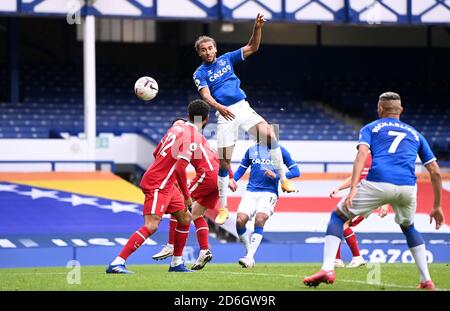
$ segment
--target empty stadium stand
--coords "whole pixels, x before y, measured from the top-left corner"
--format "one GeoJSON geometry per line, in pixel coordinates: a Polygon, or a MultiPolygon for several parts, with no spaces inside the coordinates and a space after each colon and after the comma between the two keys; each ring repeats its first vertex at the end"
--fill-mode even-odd
{"type": "MultiPolygon", "coordinates": [[[[66,132],[74,136],[83,131],[83,97],[81,72],[71,68],[64,70],[43,66],[26,66],[23,70],[23,100],[20,104],[0,103],[0,138],[46,138],[59,137],[59,133],[66,132]]],[[[179,81],[172,77],[157,77],[161,91],[157,98],[151,102],[142,102],[134,96],[132,88],[134,76],[125,76],[118,71],[106,69],[98,74],[99,81],[97,95],[97,132],[110,132],[118,135],[127,132],[140,133],[155,141],[159,140],[175,117],[184,117],[186,113],[185,107],[190,100],[198,96],[190,80],[179,81]]],[[[252,104],[262,116],[272,123],[280,125],[280,135],[283,140],[353,140],[357,137],[353,126],[346,124],[313,103],[303,101],[300,93],[289,90],[273,90],[267,85],[256,85],[248,88],[247,93],[252,104]]],[[[211,112],[211,123],[216,123],[216,116],[211,112]]]]}

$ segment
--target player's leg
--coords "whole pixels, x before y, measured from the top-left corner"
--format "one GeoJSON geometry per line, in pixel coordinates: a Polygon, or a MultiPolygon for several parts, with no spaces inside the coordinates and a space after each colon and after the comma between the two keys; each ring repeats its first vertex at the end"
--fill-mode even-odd
{"type": "MultiPolygon", "coordinates": [[[[341,268],[345,267],[344,261],[342,259],[341,255],[341,251],[342,241],[339,245],[336,255],[335,261],[334,263],[334,267],[337,268],[341,268]]],[[[344,232],[347,227],[348,229],[348,221],[344,223],[344,232]]]]}
{"type": "Polygon", "coordinates": [[[270,150],[270,156],[274,164],[274,166],[280,178],[281,186],[283,192],[295,192],[296,190],[291,181],[286,178],[286,173],[284,165],[283,160],[281,149],[279,145],[278,138],[273,129],[273,126],[269,125],[263,118],[261,121],[249,129],[248,132],[255,136],[257,140],[262,144],[268,146],[270,150]]]}
{"type": "Polygon", "coordinates": [[[232,153],[234,149],[234,145],[228,147],[220,148],[218,149],[220,160],[217,186],[218,184],[219,201],[220,205],[218,214],[215,221],[218,225],[223,225],[229,216],[227,199],[228,199],[229,172],[231,164],[231,159],[232,153]]]}
{"type": "Polygon", "coordinates": [[[339,246],[340,246],[343,233],[343,229],[344,223],[348,220],[346,216],[338,209],[337,209],[331,213],[330,221],[327,226],[324,249],[323,258],[323,263],[320,271],[310,276],[305,277],[303,281],[305,285],[310,286],[316,286],[323,282],[330,284],[334,283],[336,276],[334,270],[334,262],[339,246]]]}
{"type": "Polygon", "coordinates": [[[344,206],[345,201],[345,197],[339,202],[336,210],[332,212],[330,220],[328,224],[325,239],[323,259],[323,264],[320,271],[315,274],[308,277],[304,278],[304,284],[310,286],[316,286],[323,282],[326,283],[333,283],[336,277],[334,270],[334,260],[342,238],[344,229],[344,224],[347,220],[360,215],[368,215],[379,206],[386,204],[383,201],[385,196],[384,189],[371,184],[365,180],[364,180],[359,184],[357,193],[353,199],[352,207],[344,206]]]}
{"type": "Polygon", "coordinates": [[[250,240],[249,251],[247,255],[247,257],[254,258],[254,256],[263,238],[264,227],[265,223],[269,218],[270,217],[267,213],[263,212],[257,212],[255,216],[255,222],[254,231],[251,236],[250,240]]]}
{"type": "Polygon", "coordinates": [[[246,255],[248,254],[250,243],[249,239],[250,237],[246,225],[249,220],[256,211],[256,206],[257,202],[254,197],[254,192],[246,191],[238,207],[236,219],[236,230],[239,239],[243,246],[244,246],[246,255]]]}
{"type": "Polygon", "coordinates": [[[132,234],[120,253],[109,266],[106,271],[106,273],[133,273],[126,269],[125,262],[130,255],[134,252],[144,243],[146,239],[154,233],[157,229],[161,220],[161,218],[165,211],[164,207],[169,200],[166,195],[162,195],[156,190],[150,193],[145,193],[144,210],[143,208],[144,220],[144,225],[132,234]]]}
{"type": "Polygon", "coordinates": [[[175,230],[174,245],[174,249],[171,263],[169,268],[169,272],[192,272],[192,270],[187,269],[182,259],[182,254],[188,237],[192,215],[184,205],[184,201],[180,192],[175,186],[172,193],[171,199],[167,208],[167,212],[174,216],[177,221],[177,226],[175,230]]]}
{"type": "Polygon", "coordinates": [[[249,220],[249,215],[246,214],[241,212],[238,212],[236,218],[236,230],[240,241],[244,247],[246,252],[246,256],[248,254],[250,242],[249,241],[249,233],[246,227],[246,225],[249,220]]]}
{"type": "Polygon", "coordinates": [[[152,259],[157,260],[162,260],[169,257],[173,255],[174,243],[175,235],[175,231],[177,224],[177,220],[171,215],[169,223],[169,239],[167,244],[163,246],[163,247],[160,252],[152,256],[152,259]]]}
{"type": "MultiPolygon", "coordinates": [[[[231,164],[231,159],[234,148],[238,138],[239,123],[238,122],[239,117],[237,117],[233,120],[229,121],[224,119],[223,117],[219,115],[217,129],[217,142],[219,161],[219,168],[217,185],[219,196],[219,204],[220,202],[219,212],[215,220],[218,225],[223,225],[229,216],[227,199],[228,197],[229,173],[228,174],[231,164]]],[[[234,105],[228,107],[237,115],[238,110],[236,110],[238,107],[234,105]]]]}
{"type": "Polygon", "coordinates": [[[365,260],[363,258],[360,254],[356,235],[352,229],[352,227],[353,227],[359,224],[364,218],[363,216],[359,216],[357,217],[356,217],[350,221],[350,225],[348,227],[344,229],[344,237],[352,253],[352,258],[351,262],[347,265],[347,268],[354,268],[362,266],[366,264],[365,260]]]}
{"type": "Polygon", "coordinates": [[[192,205],[192,216],[193,220],[196,230],[197,238],[200,248],[199,256],[196,261],[191,268],[193,270],[199,270],[203,268],[208,262],[212,260],[212,254],[209,248],[209,241],[208,237],[209,233],[209,228],[204,216],[205,213],[208,208],[202,205],[197,201],[192,205]]]}
{"type": "Polygon", "coordinates": [[[157,229],[161,219],[160,215],[144,215],[144,225],[131,235],[126,244],[122,250],[119,254],[109,266],[106,271],[106,273],[110,273],[127,274],[133,273],[125,268],[125,263],[129,256],[133,253],[144,243],[146,239],[154,233],[157,229]]]}
{"type": "Polygon", "coordinates": [[[414,259],[420,275],[420,282],[417,288],[430,289],[435,289],[434,283],[432,282],[427,263],[425,243],[420,232],[418,232],[414,226],[414,218],[416,210],[417,201],[416,194],[416,190],[415,186],[399,186],[398,191],[401,195],[397,202],[392,202],[392,206],[395,213],[395,221],[399,224],[402,231],[406,238],[409,249],[414,259]]]}
{"type": "Polygon", "coordinates": [[[171,263],[170,265],[169,272],[188,272],[192,271],[186,268],[182,259],[182,255],[188,236],[192,217],[190,213],[187,209],[183,209],[173,213],[172,214],[177,220],[178,223],[175,231],[174,250],[171,263]]]}
{"type": "Polygon", "coordinates": [[[278,197],[275,193],[267,192],[257,192],[253,194],[257,196],[257,201],[256,206],[254,231],[251,237],[250,242],[249,251],[246,257],[253,258],[263,238],[264,225],[269,218],[273,214],[274,210],[278,197]]]}

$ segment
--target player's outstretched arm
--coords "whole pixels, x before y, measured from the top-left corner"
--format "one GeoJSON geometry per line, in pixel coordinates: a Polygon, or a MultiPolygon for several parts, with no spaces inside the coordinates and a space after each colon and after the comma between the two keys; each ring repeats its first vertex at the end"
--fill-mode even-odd
{"type": "Polygon", "coordinates": [[[226,120],[230,121],[234,119],[235,115],[225,106],[224,106],[216,101],[212,96],[208,87],[202,87],[199,92],[203,100],[209,105],[213,108],[217,110],[226,120]]]}
{"type": "Polygon", "coordinates": [[[228,170],[229,176],[229,186],[228,186],[231,191],[234,192],[237,190],[238,186],[235,180],[234,179],[234,173],[232,169],[231,164],[228,170]]]}
{"type": "Polygon", "coordinates": [[[330,197],[334,198],[339,192],[340,191],[345,189],[350,188],[351,184],[352,177],[351,176],[346,179],[338,186],[331,191],[329,195],[330,197]]]}
{"type": "Polygon", "coordinates": [[[433,219],[437,222],[435,228],[438,229],[441,227],[444,222],[444,214],[441,207],[441,202],[442,182],[439,165],[434,161],[425,166],[428,171],[430,175],[433,190],[434,194],[434,200],[433,207],[430,213],[430,225],[433,219]]]}
{"type": "Polygon", "coordinates": [[[262,28],[266,20],[265,20],[263,15],[259,13],[258,14],[255,20],[255,24],[254,25],[252,34],[249,41],[246,46],[243,47],[243,54],[244,58],[246,58],[257,51],[259,48],[261,40],[262,28]]]}

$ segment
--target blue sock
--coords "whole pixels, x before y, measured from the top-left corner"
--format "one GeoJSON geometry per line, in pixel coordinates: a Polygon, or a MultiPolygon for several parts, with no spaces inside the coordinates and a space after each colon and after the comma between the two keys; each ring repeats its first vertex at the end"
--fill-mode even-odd
{"type": "Polygon", "coordinates": [[[326,235],[333,235],[339,238],[340,239],[342,239],[344,230],[343,227],[345,222],[336,212],[336,211],[331,212],[331,217],[327,227],[326,235]]]}
{"type": "Polygon", "coordinates": [[[236,226],[236,230],[239,236],[243,235],[246,231],[247,230],[246,226],[245,226],[241,228],[240,228],[236,226]]]}
{"type": "Polygon", "coordinates": [[[228,170],[229,169],[223,170],[224,169],[219,169],[218,175],[221,177],[227,177],[229,175],[228,170]]]}
{"type": "Polygon", "coordinates": [[[254,229],[254,233],[256,233],[262,235],[263,235],[263,227],[255,226],[254,229]]]}
{"type": "Polygon", "coordinates": [[[406,237],[409,248],[412,248],[425,243],[424,242],[424,241],[421,234],[415,229],[414,224],[411,225],[407,227],[401,226],[400,226],[403,232],[406,237]]]}

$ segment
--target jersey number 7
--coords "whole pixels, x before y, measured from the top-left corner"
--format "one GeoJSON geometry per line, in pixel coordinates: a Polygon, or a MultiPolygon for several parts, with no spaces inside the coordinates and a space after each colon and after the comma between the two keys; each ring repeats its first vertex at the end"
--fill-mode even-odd
{"type": "Polygon", "coordinates": [[[388,134],[390,136],[395,136],[395,138],[392,143],[388,151],[390,153],[395,153],[401,141],[406,137],[407,133],[400,132],[394,131],[389,131],[388,134]]]}

